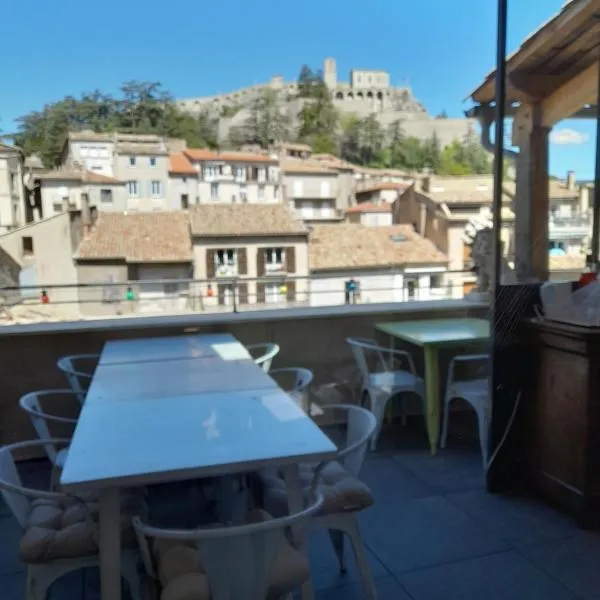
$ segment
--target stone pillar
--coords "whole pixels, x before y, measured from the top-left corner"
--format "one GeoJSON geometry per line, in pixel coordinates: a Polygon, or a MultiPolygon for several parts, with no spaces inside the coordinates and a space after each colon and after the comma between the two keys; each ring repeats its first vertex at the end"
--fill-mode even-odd
{"type": "Polygon", "coordinates": [[[549,197],[549,128],[541,125],[541,110],[539,105],[528,106],[524,105],[515,119],[515,130],[513,134],[520,149],[516,162],[516,190],[514,203],[515,219],[515,269],[517,281],[524,282],[536,279],[544,281],[548,280],[548,251],[549,235],[548,231],[549,197]]]}

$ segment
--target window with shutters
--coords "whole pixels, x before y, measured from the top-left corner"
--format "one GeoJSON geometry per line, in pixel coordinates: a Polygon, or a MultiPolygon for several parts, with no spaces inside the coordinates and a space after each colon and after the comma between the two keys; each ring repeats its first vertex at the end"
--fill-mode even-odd
{"type": "Polygon", "coordinates": [[[280,272],[284,270],[285,258],[285,252],[284,248],[267,248],[265,252],[265,271],[267,274],[272,273],[276,273],[280,272]]]}
{"type": "Polygon", "coordinates": [[[219,249],[214,252],[215,268],[216,275],[225,276],[234,276],[238,274],[238,268],[237,251],[234,249],[219,249]]]}

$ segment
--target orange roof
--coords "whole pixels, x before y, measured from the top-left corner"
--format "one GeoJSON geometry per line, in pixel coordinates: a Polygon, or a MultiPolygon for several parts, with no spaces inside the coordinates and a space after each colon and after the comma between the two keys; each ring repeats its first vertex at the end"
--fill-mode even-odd
{"type": "Polygon", "coordinates": [[[196,169],[192,165],[187,158],[184,153],[180,152],[178,153],[174,153],[169,156],[169,172],[171,173],[183,175],[196,175],[197,173],[196,169]]]}
{"type": "Polygon", "coordinates": [[[346,210],[346,213],[361,213],[372,212],[385,213],[391,211],[391,205],[387,203],[382,204],[378,204],[371,202],[365,202],[356,205],[346,210]]]}
{"type": "Polygon", "coordinates": [[[182,152],[190,159],[194,161],[213,161],[236,162],[248,162],[271,163],[276,164],[278,160],[267,155],[245,152],[230,151],[222,152],[215,151],[208,149],[196,149],[188,148],[182,152]]]}

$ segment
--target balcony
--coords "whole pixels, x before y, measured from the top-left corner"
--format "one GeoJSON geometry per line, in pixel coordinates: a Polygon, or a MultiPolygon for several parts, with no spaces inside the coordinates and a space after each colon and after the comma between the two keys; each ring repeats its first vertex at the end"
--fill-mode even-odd
{"type": "MultiPolygon", "coordinates": [[[[485,597],[504,599],[595,599],[600,581],[597,565],[600,560],[600,534],[579,532],[570,519],[528,497],[492,495],[485,491],[474,418],[469,411],[459,411],[451,421],[450,446],[433,457],[428,452],[422,416],[411,410],[407,426],[396,423],[385,425],[378,452],[369,454],[361,477],[372,489],[376,504],[361,514],[360,521],[370,566],[381,600],[475,600],[485,597]]],[[[64,387],[65,383],[55,366],[58,357],[70,353],[98,353],[106,341],[118,338],[137,338],[198,332],[228,331],[245,343],[272,341],[282,346],[273,366],[297,365],[309,368],[315,373],[315,387],[331,381],[354,365],[344,341],[347,336],[373,336],[375,322],[455,317],[485,317],[488,307],[455,299],[443,301],[245,312],[235,314],[167,316],[98,321],[6,326],[2,331],[3,359],[0,370],[3,385],[0,403],[0,444],[34,437],[27,420],[17,406],[19,396],[34,389],[64,387]]],[[[348,573],[340,576],[326,534],[311,535],[309,555],[317,600],[357,600],[363,596],[355,564],[348,551],[348,573]]],[[[5,599],[24,598],[24,571],[16,556],[20,531],[0,500],[0,581],[5,599]]],[[[52,591],[50,600],[98,600],[98,574],[90,570],[64,578],[52,591]]],[[[48,469],[43,460],[23,460],[20,468],[28,484],[47,481],[48,469]]],[[[152,504],[160,509],[169,502],[162,489],[151,490],[152,504]]],[[[422,370],[423,358],[415,352],[417,368],[422,370]]],[[[442,358],[441,374],[449,357],[442,358]]]]}
{"type": "Polygon", "coordinates": [[[591,235],[592,229],[592,220],[590,215],[575,215],[567,217],[553,216],[551,215],[548,222],[550,239],[580,239],[591,235]]]}

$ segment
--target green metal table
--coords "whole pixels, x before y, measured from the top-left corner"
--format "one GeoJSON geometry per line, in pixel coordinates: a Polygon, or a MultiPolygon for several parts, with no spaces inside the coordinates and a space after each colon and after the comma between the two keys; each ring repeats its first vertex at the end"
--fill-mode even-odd
{"type": "Polygon", "coordinates": [[[378,323],[374,326],[377,330],[392,336],[392,345],[395,338],[423,348],[424,356],[426,396],[425,400],[426,410],[426,423],[432,455],[436,453],[439,441],[440,421],[439,376],[439,349],[444,348],[449,348],[473,344],[487,343],[490,337],[490,324],[487,320],[470,318],[457,318],[453,319],[423,320],[407,322],[396,322],[378,323]]]}

